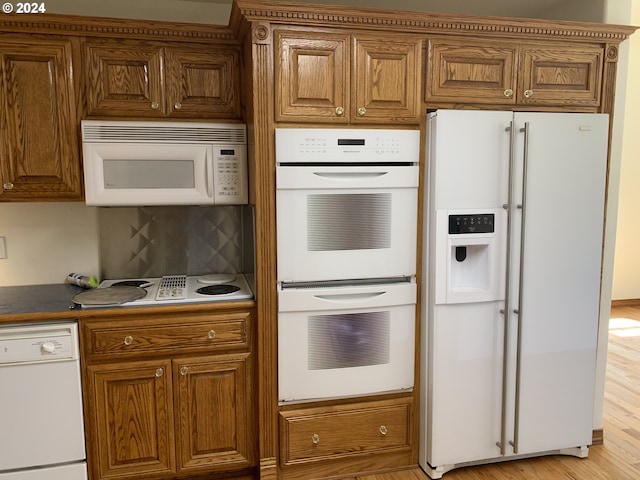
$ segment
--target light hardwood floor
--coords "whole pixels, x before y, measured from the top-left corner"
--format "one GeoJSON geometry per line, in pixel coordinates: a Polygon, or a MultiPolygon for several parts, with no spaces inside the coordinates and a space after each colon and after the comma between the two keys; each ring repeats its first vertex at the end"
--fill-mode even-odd
{"type": "MultiPolygon", "coordinates": [[[[608,359],[603,420],[604,434],[604,444],[592,446],[588,458],[582,459],[564,456],[551,456],[472,467],[451,471],[443,476],[443,480],[513,480],[520,479],[545,480],[640,480],[640,307],[614,307],[612,311],[610,326],[608,359]]],[[[420,469],[359,477],[351,480],[424,480],[428,478],[420,469]]]]}

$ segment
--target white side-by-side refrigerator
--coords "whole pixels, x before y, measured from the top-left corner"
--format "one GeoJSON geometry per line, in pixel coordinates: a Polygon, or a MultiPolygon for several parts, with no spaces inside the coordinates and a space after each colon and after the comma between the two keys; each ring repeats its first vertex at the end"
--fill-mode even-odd
{"type": "Polygon", "coordinates": [[[592,438],[596,356],[607,163],[608,116],[603,114],[529,113],[438,110],[428,115],[428,161],[426,170],[424,277],[422,297],[422,373],[420,466],[433,478],[440,478],[446,471],[459,466],[551,453],[586,456],[592,438]]]}

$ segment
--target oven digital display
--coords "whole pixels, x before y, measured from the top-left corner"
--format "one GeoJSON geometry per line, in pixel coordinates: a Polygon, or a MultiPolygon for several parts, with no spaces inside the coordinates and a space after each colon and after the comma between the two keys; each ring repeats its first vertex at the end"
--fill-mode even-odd
{"type": "Polygon", "coordinates": [[[339,146],[365,146],[365,139],[340,139],[340,137],[337,141],[339,146]]]}

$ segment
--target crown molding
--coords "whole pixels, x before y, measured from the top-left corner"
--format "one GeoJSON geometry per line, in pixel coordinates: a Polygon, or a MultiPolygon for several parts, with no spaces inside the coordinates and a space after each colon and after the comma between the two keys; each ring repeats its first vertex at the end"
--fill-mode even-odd
{"type": "Polygon", "coordinates": [[[139,20],[133,19],[122,19],[51,14],[26,15],[10,14],[0,15],[0,31],[4,33],[31,33],[108,37],[162,40],[188,41],[209,43],[216,42],[233,43],[237,42],[235,33],[226,26],[139,20]]]}
{"type": "Polygon", "coordinates": [[[253,0],[235,0],[232,9],[232,18],[242,17],[249,21],[266,21],[277,23],[311,26],[346,26],[354,28],[397,31],[428,34],[467,34],[474,33],[481,36],[504,36],[529,38],[542,36],[593,42],[620,43],[635,31],[637,27],[629,26],[594,23],[544,20],[521,18],[458,15],[392,10],[354,8],[350,7],[304,4],[277,1],[261,2],[253,0]]]}

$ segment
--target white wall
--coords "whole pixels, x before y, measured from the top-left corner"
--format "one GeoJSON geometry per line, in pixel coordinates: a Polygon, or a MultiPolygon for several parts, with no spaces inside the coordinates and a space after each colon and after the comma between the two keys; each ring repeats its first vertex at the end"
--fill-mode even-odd
{"type": "MultiPolygon", "coordinates": [[[[621,138],[621,147],[620,186],[613,282],[613,299],[640,299],[640,221],[639,217],[640,201],[640,89],[636,87],[640,84],[640,31],[632,35],[625,45],[629,53],[627,84],[625,107],[620,119],[624,126],[621,138]]],[[[640,26],[640,0],[631,0],[630,24],[640,26]]],[[[608,0],[612,3],[618,3],[620,0],[608,0]]]]}
{"type": "MultiPolygon", "coordinates": [[[[629,40],[620,45],[616,89],[616,97],[614,109],[612,141],[610,159],[608,203],[606,215],[606,226],[604,244],[602,282],[597,352],[596,376],[594,414],[593,429],[601,429],[603,425],[602,420],[604,405],[604,397],[608,348],[608,334],[610,311],[612,295],[612,285],[614,278],[614,264],[617,224],[620,195],[620,175],[623,158],[623,138],[630,129],[625,120],[627,108],[627,96],[631,89],[626,87],[633,84],[629,82],[629,65],[632,60],[632,54],[629,40]]],[[[632,24],[632,5],[640,5],[640,0],[607,0],[605,7],[605,22],[619,24],[632,24]]]]}
{"type": "Polygon", "coordinates": [[[51,0],[45,3],[48,13],[90,16],[153,20],[165,20],[170,21],[228,25],[231,0],[51,0]]]}
{"type": "Polygon", "coordinates": [[[580,21],[589,22],[602,22],[604,17],[605,4],[605,0],[566,0],[553,7],[546,10],[543,18],[580,21]]]}
{"type": "Polygon", "coordinates": [[[7,259],[0,259],[0,286],[29,285],[55,283],[63,283],[67,275],[72,272],[91,275],[99,273],[97,216],[95,207],[87,207],[82,203],[0,203],[0,236],[6,237],[7,259]]]}

